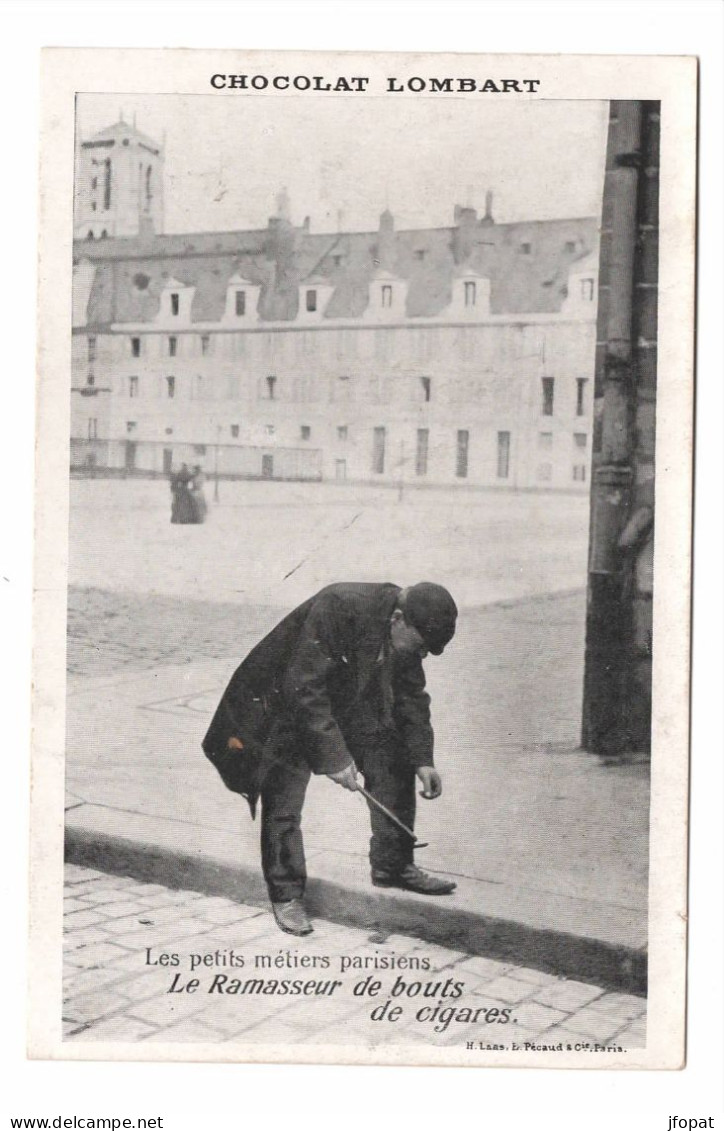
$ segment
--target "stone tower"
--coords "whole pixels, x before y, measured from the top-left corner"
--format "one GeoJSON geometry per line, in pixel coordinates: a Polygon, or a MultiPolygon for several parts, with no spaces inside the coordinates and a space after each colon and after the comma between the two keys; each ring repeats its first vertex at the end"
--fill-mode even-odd
{"type": "Polygon", "coordinates": [[[90,138],[79,142],[76,155],[74,213],[74,235],[76,239],[95,239],[133,236],[163,232],[163,153],[160,145],[127,123],[120,121],[90,138]]]}

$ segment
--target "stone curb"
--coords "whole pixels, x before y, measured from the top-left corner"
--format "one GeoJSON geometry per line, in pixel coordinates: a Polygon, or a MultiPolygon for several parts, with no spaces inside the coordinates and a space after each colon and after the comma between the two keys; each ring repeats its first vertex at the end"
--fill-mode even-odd
{"type": "MultiPolygon", "coordinates": [[[[310,914],[336,923],[377,932],[383,939],[386,934],[408,934],[423,941],[498,960],[512,962],[620,992],[645,995],[647,984],[647,952],[561,931],[551,930],[450,906],[442,900],[422,899],[396,889],[366,889],[336,880],[310,879],[305,900],[310,914]]],[[[73,824],[72,809],[67,815],[65,835],[65,862],[167,886],[240,901],[268,909],[268,896],[258,867],[251,868],[242,861],[233,865],[207,854],[185,852],[73,824]]]]}

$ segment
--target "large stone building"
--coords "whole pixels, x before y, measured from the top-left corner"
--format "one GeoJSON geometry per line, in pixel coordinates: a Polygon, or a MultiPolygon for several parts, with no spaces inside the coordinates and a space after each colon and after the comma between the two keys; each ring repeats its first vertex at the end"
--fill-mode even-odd
{"type": "Polygon", "coordinates": [[[482,218],[473,208],[456,206],[451,228],[397,230],[389,210],[381,214],[378,231],[317,233],[291,222],[285,193],[266,229],[163,235],[162,148],[121,122],[81,144],[78,163],[73,321],[72,464],[139,473],[162,473],[184,461],[230,476],[472,484],[507,488],[588,489],[596,324],[598,223],[592,218],[496,224],[489,192],[482,218]]]}

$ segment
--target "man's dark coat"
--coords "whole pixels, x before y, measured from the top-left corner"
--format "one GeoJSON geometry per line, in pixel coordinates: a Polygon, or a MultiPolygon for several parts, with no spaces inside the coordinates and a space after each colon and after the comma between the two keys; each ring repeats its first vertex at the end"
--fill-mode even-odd
{"type": "MultiPolygon", "coordinates": [[[[272,730],[285,726],[315,774],[329,774],[344,769],[380,725],[379,716],[371,723],[365,691],[381,669],[381,658],[387,650],[391,616],[401,588],[391,584],[342,583],[328,586],[284,618],[248,655],[231,678],[201,746],[229,788],[245,796],[254,814],[263,775],[263,762],[272,730]]],[[[400,737],[405,754],[414,766],[433,765],[433,734],[421,660],[416,658],[395,667],[392,679],[393,704],[391,724],[400,737]]]]}

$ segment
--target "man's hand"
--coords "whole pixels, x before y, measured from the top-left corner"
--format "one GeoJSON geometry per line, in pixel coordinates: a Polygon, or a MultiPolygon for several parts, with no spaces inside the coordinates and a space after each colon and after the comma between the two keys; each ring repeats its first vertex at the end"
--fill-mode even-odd
{"type": "Polygon", "coordinates": [[[351,791],[357,791],[358,787],[357,782],[357,769],[353,762],[339,772],[328,774],[326,776],[335,783],[351,791]]]}
{"type": "Polygon", "coordinates": [[[421,796],[427,799],[434,799],[440,796],[442,792],[442,780],[437,770],[429,766],[423,766],[416,769],[416,774],[424,786],[421,796]]]}

